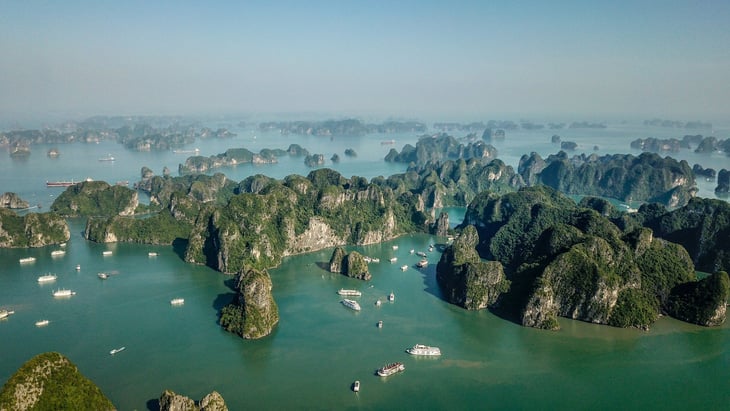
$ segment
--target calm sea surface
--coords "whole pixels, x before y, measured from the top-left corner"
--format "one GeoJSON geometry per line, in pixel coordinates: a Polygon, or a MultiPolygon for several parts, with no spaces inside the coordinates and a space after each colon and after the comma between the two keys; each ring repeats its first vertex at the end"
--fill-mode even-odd
{"type": "MultiPolygon", "coordinates": [[[[281,319],[273,334],[259,341],[246,341],[225,332],[216,324],[217,312],[233,298],[232,277],[182,262],[180,249],[128,244],[96,244],[83,240],[84,219],[69,220],[72,234],[63,257],[50,257],[57,246],[29,250],[0,249],[0,307],[15,310],[15,314],[0,322],[0,381],[4,381],[22,364],[37,353],[56,350],[69,357],[121,410],[148,409],[166,388],[197,399],[216,389],[233,409],[726,409],[730,396],[730,327],[705,328],[662,317],[649,332],[614,328],[561,319],[562,331],[549,332],[522,327],[485,312],[469,312],[444,302],[434,278],[438,251],[429,252],[430,266],[418,270],[410,250],[423,251],[445,239],[424,235],[406,236],[384,244],[353,248],[383,261],[369,266],[374,280],[366,283],[324,271],[332,250],[291,257],[270,272],[281,319]],[[340,305],[339,288],[360,288],[362,312],[354,312],[340,305]],[[439,346],[443,354],[440,358],[415,358],[404,351],[417,343],[439,346]],[[376,368],[393,361],[404,362],[406,371],[386,378],[374,376],[376,368]],[[50,272],[59,275],[55,283],[39,285],[36,277],[50,272]],[[70,298],[53,298],[52,291],[63,287],[77,292],[70,298]],[[21,266],[19,258],[36,256],[36,263],[21,266]],[[393,291],[396,301],[374,306],[393,291]],[[361,380],[360,394],[350,391],[352,381],[361,380]],[[184,306],[170,306],[171,298],[185,298],[184,306]],[[97,277],[98,271],[113,274],[105,281],[97,277]],[[36,320],[49,319],[46,327],[35,327],[36,320]],[[124,346],[125,350],[113,356],[108,351],[124,346]]],[[[166,165],[174,176],[187,154],[129,152],[113,142],[60,145],[61,157],[52,160],[45,155],[49,147],[35,146],[28,160],[15,160],[0,152],[0,192],[13,191],[45,211],[63,189],[47,189],[44,181],[91,178],[110,182],[138,180],[143,165],[160,174],[166,165]],[[116,162],[97,161],[108,154],[115,156],[116,162]]],[[[228,148],[285,148],[296,142],[313,153],[340,154],[341,164],[331,166],[344,174],[371,177],[402,172],[406,166],[381,161],[392,146],[400,150],[405,143],[415,144],[418,135],[371,135],[356,139],[288,136],[232,127],[239,135],[232,139],[199,141],[187,148],[199,147],[205,156],[221,153],[228,148]],[[354,148],[359,157],[344,157],[345,148],[354,148]],[[379,143],[394,138],[394,146],[379,143]]],[[[597,144],[599,154],[630,153],[629,142],[638,137],[681,138],[686,133],[681,130],[622,125],[603,130],[560,130],[561,139],[575,141],[589,154],[597,144]]],[[[551,131],[509,133],[506,140],[496,145],[504,162],[516,167],[521,154],[535,151],[545,156],[558,150],[550,141],[551,131]]],[[[300,158],[286,158],[276,165],[238,167],[219,170],[236,181],[258,173],[280,178],[293,173],[305,175],[310,171],[300,158]]],[[[718,169],[730,166],[725,155],[701,156],[684,151],[675,157],[718,169]]],[[[700,195],[712,198],[715,183],[700,183],[700,195]]],[[[452,224],[458,223],[464,210],[450,210],[452,224]]],[[[716,137],[727,138],[726,130],[716,130],[716,137]]]]}

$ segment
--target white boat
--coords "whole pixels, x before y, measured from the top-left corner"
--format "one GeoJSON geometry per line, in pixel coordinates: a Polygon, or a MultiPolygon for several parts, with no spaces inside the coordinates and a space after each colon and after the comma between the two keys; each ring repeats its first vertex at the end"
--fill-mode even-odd
{"type": "Polygon", "coordinates": [[[397,261],[397,257],[393,257],[388,260],[392,263],[398,262],[397,261]]]}
{"type": "Polygon", "coordinates": [[[104,256],[110,256],[114,253],[112,251],[106,250],[108,251],[103,251],[102,254],[104,256]]]}
{"type": "Polygon", "coordinates": [[[352,390],[355,392],[359,392],[360,388],[360,382],[359,380],[355,380],[352,386],[352,390]]]}
{"type": "Polygon", "coordinates": [[[347,299],[343,299],[341,302],[343,305],[356,311],[360,311],[362,309],[361,308],[358,302],[353,300],[347,299]]]}
{"type": "Polygon", "coordinates": [[[76,294],[74,291],[67,289],[60,289],[53,292],[53,294],[54,297],[63,297],[72,296],[76,294]]]}
{"type": "Polygon", "coordinates": [[[36,258],[34,257],[27,257],[19,259],[19,263],[22,264],[34,263],[36,260],[36,258]]]}
{"type": "Polygon", "coordinates": [[[82,265],[78,264],[76,266],[76,271],[80,271],[81,270],[81,266],[82,265]]]}
{"type": "Polygon", "coordinates": [[[47,320],[40,320],[35,323],[35,326],[40,327],[42,327],[47,325],[51,322],[50,321],[46,319],[47,320]]]}
{"type": "Polygon", "coordinates": [[[379,299],[377,300],[376,300],[375,304],[376,306],[380,306],[382,304],[380,299],[379,299]]]}
{"type": "Polygon", "coordinates": [[[379,328],[382,328],[383,326],[383,321],[381,320],[379,320],[377,324],[378,329],[379,328]]]}
{"type": "Polygon", "coordinates": [[[99,157],[99,161],[115,161],[115,158],[110,154],[107,155],[107,156],[100,158],[99,157]]]}
{"type": "Polygon", "coordinates": [[[415,250],[413,249],[412,248],[409,252],[410,254],[414,254],[415,250]]]}
{"type": "Polygon", "coordinates": [[[38,282],[41,283],[56,281],[57,277],[57,275],[53,274],[46,274],[48,275],[39,276],[37,279],[38,282]]]}
{"type": "Polygon", "coordinates": [[[428,346],[420,344],[417,344],[412,347],[407,349],[406,348],[406,352],[412,355],[433,356],[438,356],[442,354],[439,347],[428,346]]]}
{"type": "Polygon", "coordinates": [[[3,309],[4,310],[0,310],[0,319],[4,319],[15,313],[14,311],[3,309]]]}
{"type": "Polygon", "coordinates": [[[347,289],[341,289],[337,292],[339,295],[346,296],[361,296],[362,294],[361,292],[357,290],[347,289]]]}
{"type": "Polygon", "coordinates": [[[384,377],[389,376],[398,372],[404,371],[405,367],[403,363],[397,362],[385,365],[377,370],[377,375],[384,377]]]}
{"type": "Polygon", "coordinates": [[[182,298],[174,298],[176,299],[172,299],[170,302],[171,305],[183,305],[185,300],[182,298]]]}
{"type": "Polygon", "coordinates": [[[417,267],[422,268],[426,267],[428,264],[428,260],[424,259],[422,259],[417,263],[417,267]]]}
{"type": "Polygon", "coordinates": [[[104,272],[100,272],[96,275],[101,279],[108,279],[110,275],[104,272]]]}
{"type": "Polygon", "coordinates": [[[156,252],[148,252],[148,256],[150,257],[154,257],[158,256],[158,253],[156,252]]]}
{"type": "Polygon", "coordinates": [[[403,265],[402,267],[401,265],[401,270],[404,271],[406,271],[408,269],[408,265],[403,265]]]}
{"type": "Polygon", "coordinates": [[[122,351],[126,349],[126,347],[121,347],[113,349],[110,351],[110,355],[113,355],[122,351]]]}
{"type": "Polygon", "coordinates": [[[391,292],[388,297],[388,299],[391,303],[392,302],[395,300],[395,296],[393,292],[391,292]]]}
{"type": "Polygon", "coordinates": [[[63,250],[55,250],[51,252],[51,256],[53,257],[57,257],[65,255],[66,252],[63,250]]]}
{"type": "Polygon", "coordinates": [[[394,250],[398,250],[399,248],[399,246],[397,245],[393,245],[392,248],[394,250]]]}
{"type": "Polygon", "coordinates": [[[364,256],[363,259],[368,263],[379,263],[380,261],[380,259],[379,258],[375,258],[367,256],[364,256]]]}
{"type": "Polygon", "coordinates": [[[415,254],[421,257],[425,257],[423,258],[427,257],[427,254],[424,252],[418,251],[420,252],[418,252],[415,254]]]}

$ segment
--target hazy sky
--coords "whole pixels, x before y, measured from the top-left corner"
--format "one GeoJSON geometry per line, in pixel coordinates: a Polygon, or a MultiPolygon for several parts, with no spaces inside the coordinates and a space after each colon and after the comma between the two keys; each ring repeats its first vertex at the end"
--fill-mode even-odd
{"type": "Polygon", "coordinates": [[[682,120],[727,120],[730,114],[730,0],[680,1],[522,1],[264,1],[14,1],[0,0],[0,110],[4,115],[57,113],[85,115],[98,114],[160,114],[306,112],[389,114],[411,117],[466,118],[573,116],[594,117],[633,115],[639,118],[658,117],[682,120]]]}

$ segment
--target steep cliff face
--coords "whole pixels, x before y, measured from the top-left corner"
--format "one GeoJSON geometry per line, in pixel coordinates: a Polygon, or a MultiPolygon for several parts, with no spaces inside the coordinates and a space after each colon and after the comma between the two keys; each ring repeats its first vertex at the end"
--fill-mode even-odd
{"type": "Polygon", "coordinates": [[[5,248],[16,248],[39,247],[66,242],[70,237],[70,231],[67,222],[62,217],[55,213],[33,213],[20,217],[12,211],[0,207],[0,247],[5,248]]]}
{"type": "Polygon", "coordinates": [[[24,209],[29,207],[29,203],[21,198],[15,193],[9,192],[4,192],[0,197],[0,207],[3,207],[13,209],[24,209]]]}
{"type": "Polygon", "coordinates": [[[74,364],[60,353],[49,352],[35,356],[14,373],[1,389],[0,394],[0,410],[4,411],[17,410],[115,410],[114,406],[95,384],[82,375],[74,364]]]}
{"type": "Polygon", "coordinates": [[[245,339],[258,339],[269,335],[279,321],[278,308],[273,298],[271,280],[268,272],[250,269],[239,273],[237,286],[238,294],[235,301],[222,310],[220,324],[228,331],[239,335],[245,339]]]}
{"type": "Polygon", "coordinates": [[[437,267],[437,280],[447,300],[452,303],[470,310],[477,310],[489,307],[497,302],[500,295],[509,288],[509,283],[506,279],[502,266],[499,262],[493,261],[485,262],[481,260],[475,248],[479,241],[478,233],[473,226],[467,226],[456,240],[442,255],[437,267]]]}
{"type": "Polygon", "coordinates": [[[196,405],[195,401],[185,396],[176,393],[170,390],[165,390],[161,395],[158,401],[159,411],[228,411],[228,409],[223,398],[218,392],[214,391],[207,395],[196,405]]]}

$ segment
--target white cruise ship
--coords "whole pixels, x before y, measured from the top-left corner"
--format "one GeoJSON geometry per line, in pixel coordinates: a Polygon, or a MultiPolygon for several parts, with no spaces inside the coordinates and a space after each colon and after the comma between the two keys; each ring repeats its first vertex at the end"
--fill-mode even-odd
{"type": "Polygon", "coordinates": [[[39,276],[36,280],[40,283],[51,282],[56,281],[57,277],[57,275],[53,274],[46,274],[48,275],[39,276]]]}
{"type": "Polygon", "coordinates": [[[340,289],[338,292],[339,295],[346,296],[361,296],[362,294],[361,292],[357,290],[347,289],[340,289]]]}
{"type": "Polygon", "coordinates": [[[51,256],[54,257],[59,257],[65,255],[66,252],[63,250],[55,250],[51,252],[51,256]]]}
{"type": "Polygon", "coordinates": [[[183,298],[174,298],[176,299],[172,299],[170,302],[171,305],[183,305],[185,301],[183,298]]]}
{"type": "Polygon", "coordinates": [[[19,263],[22,264],[34,263],[36,260],[36,258],[34,257],[27,257],[19,259],[19,263]]]}
{"type": "Polygon", "coordinates": [[[377,375],[384,377],[389,376],[398,372],[404,371],[405,367],[403,363],[397,362],[385,365],[377,370],[377,375]]]}
{"type": "Polygon", "coordinates": [[[60,289],[53,292],[53,294],[54,297],[64,297],[71,296],[77,294],[73,291],[68,289],[60,289]]]}
{"type": "Polygon", "coordinates": [[[343,305],[356,311],[360,311],[362,309],[361,308],[358,302],[353,300],[347,299],[343,299],[341,302],[343,305]]]}
{"type": "Polygon", "coordinates": [[[46,320],[41,320],[36,322],[35,325],[38,327],[42,327],[47,325],[51,322],[49,320],[45,319],[46,320]]]}
{"type": "Polygon", "coordinates": [[[436,347],[428,346],[420,344],[417,344],[412,347],[407,349],[406,352],[412,355],[433,356],[437,356],[441,355],[440,348],[436,347]]]}
{"type": "Polygon", "coordinates": [[[3,309],[4,310],[0,310],[0,319],[4,319],[15,313],[14,311],[3,309]]]}

